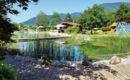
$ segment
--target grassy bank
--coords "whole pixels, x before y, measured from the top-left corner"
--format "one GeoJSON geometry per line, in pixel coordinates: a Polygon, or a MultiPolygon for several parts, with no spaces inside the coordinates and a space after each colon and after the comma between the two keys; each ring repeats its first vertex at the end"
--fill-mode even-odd
{"type": "Polygon", "coordinates": [[[113,55],[124,56],[128,55],[130,51],[130,39],[129,35],[128,37],[112,36],[95,36],[94,38],[93,36],[93,41],[90,41],[86,42],[86,45],[83,45],[79,47],[79,50],[82,54],[87,55],[90,57],[88,58],[95,59],[108,59],[112,57],[113,55]]]}
{"type": "Polygon", "coordinates": [[[72,45],[81,45],[86,43],[85,39],[83,38],[86,38],[82,35],[73,34],[72,36],[74,37],[70,38],[66,39],[66,40],[65,44],[72,45]]]}
{"type": "Polygon", "coordinates": [[[85,45],[80,45],[79,48],[80,53],[84,55],[89,55],[87,56],[91,59],[99,60],[100,59],[110,59],[113,55],[117,55],[123,57],[130,54],[130,36],[114,36],[110,35],[112,36],[106,35],[88,35],[86,38],[86,35],[74,35],[73,38],[68,38],[66,42],[66,44],[71,45],[79,44],[83,44],[85,45]],[[88,37],[92,38],[90,39],[92,40],[86,41],[88,40],[84,40],[88,37]]]}

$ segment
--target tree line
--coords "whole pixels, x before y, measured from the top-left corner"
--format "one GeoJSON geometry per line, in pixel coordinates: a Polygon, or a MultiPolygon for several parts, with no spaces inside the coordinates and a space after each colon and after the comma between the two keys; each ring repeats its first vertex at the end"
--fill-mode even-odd
{"type": "Polygon", "coordinates": [[[53,14],[50,18],[49,20],[48,16],[43,12],[41,12],[36,16],[36,20],[35,23],[37,26],[41,26],[46,27],[49,25],[53,26],[60,23],[61,22],[65,21],[66,22],[73,22],[73,19],[70,13],[67,13],[63,21],[62,18],[61,19],[60,14],[56,12],[54,13],[53,14]]]}
{"type": "Polygon", "coordinates": [[[35,30],[39,27],[40,27],[40,26],[44,28],[44,30],[53,30],[55,25],[60,23],[64,21],[67,22],[73,22],[74,21],[70,13],[67,13],[64,19],[62,19],[59,13],[55,12],[53,14],[50,18],[43,12],[41,11],[42,12],[38,12],[40,13],[36,16],[35,25],[32,24],[28,25],[23,25],[22,23],[18,24],[15,22],[13,23],[15,27],[18,27],[20,31],[21,30],[25,28],[27,28],[35,30]]]}
{"type": "Polygon", "coordinates": [[[129,23],[130,21],[130,6],[128,4],[122,3],[117,10],[109,12],[104,12],[104,8],[103,6],[99,6],[95,4],[92,8],[88,8],[88,9],[81,13],[80,17],[76,20],[76,22],[84,26],[85,27],[90,28],[88,29],[97,28],[101,28],[109,25],[113,23],[114,22],[125,22],[129,23]]]}
{"type": "Polygon", "coordinates": [[[105,27],[113,23],[114,22],[128,22],[129,24],[130,20],[130,5],[126,4],[127,3],[124,3],[120,4],[119,8],[114,11],[109,12],[105,12],[104,9],[104,7],[103,6],[99,6],[95,4],[92,8],[89,8],[80,13],[80,17],[77,18],[79,19],[74,20],[70,14],[68,13],[64,19],[65,20],[62,20],[60,16],[57,12],[53,14],[51,18],[50,19],[48,19],[47,15],[45,13],[41,12],[38,14],[36,18],[36,22],[35,23],[39,26],[47,26],[48,24],[52,25],[53,26],[63,21],[69,22],[75,22],[81,25],[82,25],[82,26],[85,30],[86,28],[92,30],[90,29],[96,28],[100,28],[105,27]],[[49,20],[50,20],[50,24],[49,21],[49,20]]]}

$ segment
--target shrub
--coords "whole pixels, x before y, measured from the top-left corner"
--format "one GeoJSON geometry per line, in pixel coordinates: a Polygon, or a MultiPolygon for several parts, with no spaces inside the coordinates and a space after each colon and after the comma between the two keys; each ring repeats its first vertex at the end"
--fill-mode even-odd
{"type": "Polygon", "coordinates": [[[46,29],[46,31],[55,30],[55,27],[53,26],[47,26],[46,29]]]}
{"type": "Polygon", "coordinates": [[[0,60],[3,60],[5,55],[5,52],[1,46],[0,48],[0,60]]]}
{"type": "Polygon", "coordinates": [[[48,26],[44,28],[46,29],[44,30],[49,31],[50,29],[50,27],[48,26]]]}
{"type": "Polygon", "coordinates": [[[3,49],[3,45],[6,43],[4,41],[0,40],[0,60],[4,59],[5,54],[5,50],[3,49]]]}
{"type": "Polygon", "coordinates": [[[6,43],[4,41],[0,40],[0,47],[1,47],[6,43]]]}
{"type": "Polygon", "coordinates": [[[85,33],[87,34],[91,34],[91,31],[90,30],[86,30],[85,33]]]}
{"type": "Polygon", "coordinates": [[[113,29],[114,29],[117,27],[115,26],[110,27],[113,29]]]}
{"type": "Polygon", "coordinates": [[[74,26],[70,27],[68,27],[65,31],[65,33],[71,34],[74,33],[78,33],[80,29],[78,28],[80,27],[74,26]]]}
{"type": "Polygon", "coordinates": [[[38,26],[36,30],[39,31],[45,31],[46,29],[46,27],[40,26],[39,27],[38,26]]]}
{"type": "Polygon", "coordinates": [[[15,70],[10,66],[1,62],[0,63],[0,80],[17,80],[17,76],[15,70]]]}
{"type": "Polygon", "coordinates": [[[102,30],[99,30],[95,32],[98,34],[102,34],[102,30]]]}
{"type": "Polygon", "coordinates": [[[102,27],[102,31],[109,31],[111,30],[107,28],[109,27],[102,27]]]}
{"type": "Polygon", "coordinates": [[[68,40],[64,43],[67,44],[71,44],[69,45],[76,44],[84,44],[85,43],[84,36],[76,35],[75,36],[74,33],[72,38],[65,39],[68,40]]]}
{"type": "Polygon", "coordinates": [[[50,26],[50,30],[55,30],[55,27],[54,26],[50,26]]]}

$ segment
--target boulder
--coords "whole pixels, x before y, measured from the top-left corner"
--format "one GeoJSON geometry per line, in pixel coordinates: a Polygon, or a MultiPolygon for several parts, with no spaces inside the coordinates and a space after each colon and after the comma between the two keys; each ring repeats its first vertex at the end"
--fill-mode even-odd
{"type": "Polygon", "coordinates": [[[4,45],[3,48],[3,50],[8,51],[8,47],[4,45]]]}
{"type": "Polygon", "coordinates": [[[4,57],[6,54],[5,50],[4,49],[0,47],[0,59],[4,57]]]}
{"type": "Polygon", "coordinates": [[[86,56],[83,58],[82,65],[87,66],[91,65],[90,64],[88,58],[88,56],[86,56]]]}
{"type": "Polygon", "coordinates": [[[43,56],[41,58],[41,65],[51,65],[51,62],[47,57],[43,56]]]}
{"type": "Polygon", "coordinates": [[[111,58],[109,63],[112,64],[117,64],[121,63],[121,58],[117,56],[114,56],[111,58]]]}
{"type": "Polygon", "coordinates": [[[19,52],[15,49],[8,49],[8,54],[13,55],[15,55],[19,52]]]}
{"type": "Polygon", "coordinates": [[[27,32],[28,30],[29,29],[25,28],[19,31],[20,32],[27,32]]]}
{"type": "Polygon", "coordinates": [[[20,32],[36,32],[34,30],[25,28],[19,31],[20,32]]]}
{"type": "Polygon", "coordinates": [[[66,40],[59,40],[55,42],[58,44],[62,44],[66,43],[66,40]]]}
{"type": "Polygon", "coordinates": [[[4,30],[3,28],[0,28],[0,35],[3,34],[4,30]]]}

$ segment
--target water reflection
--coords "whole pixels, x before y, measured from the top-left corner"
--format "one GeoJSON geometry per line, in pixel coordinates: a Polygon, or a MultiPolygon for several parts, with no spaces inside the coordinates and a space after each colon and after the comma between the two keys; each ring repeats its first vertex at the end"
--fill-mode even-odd
{"type": "Polygon", "coordinates": [[[24,56],[30,56],[37,59],[40,58],[42,57],[40,56],[46,56],[50,59],[52,60],[56,60],[71,61],[81,61],[83,57],[78,50],[78,46],[74,46],[66,47],[65,46],[56,44],[55,41],[35,40],[36,41],[22,42],[14,43],[18,45],[18,50],[19,48],[20,54],[22,54],[24,56]]]}

